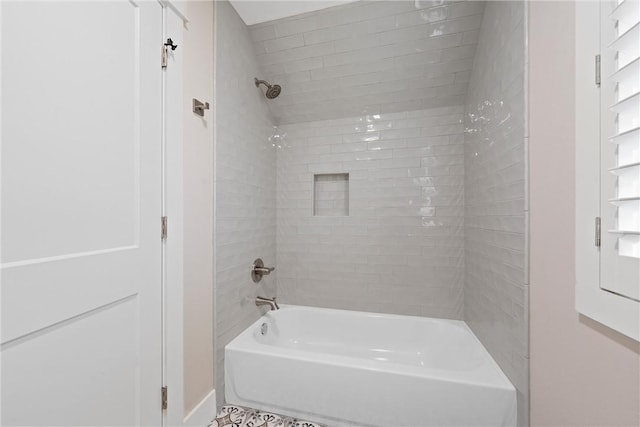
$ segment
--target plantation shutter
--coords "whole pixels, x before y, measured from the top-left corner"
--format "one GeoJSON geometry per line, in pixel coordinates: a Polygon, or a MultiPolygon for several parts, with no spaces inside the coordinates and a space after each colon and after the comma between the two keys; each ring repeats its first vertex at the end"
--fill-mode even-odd
{"type": "Polygon", "coordinates": [[[601,288],[635,300],[640,300],[640,0],[623,0],[619,1],[601,1],[601,55],[600,59],[601,109],[600,137],[601,171],[600,199],[601,203],[600,243],[601,269],[601,288]]]}

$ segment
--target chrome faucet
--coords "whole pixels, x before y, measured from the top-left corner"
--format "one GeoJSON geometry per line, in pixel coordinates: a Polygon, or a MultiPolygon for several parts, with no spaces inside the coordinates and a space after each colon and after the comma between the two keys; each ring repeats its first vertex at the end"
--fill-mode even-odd
{"type": "Polygon", "coordinates": [[[278,310],[279,308],[275,297],[271,299],[259,296],[257,296],[255,301],[256,305],[257,306],[268,305],[270,306],[270,310],[278,310]]]}

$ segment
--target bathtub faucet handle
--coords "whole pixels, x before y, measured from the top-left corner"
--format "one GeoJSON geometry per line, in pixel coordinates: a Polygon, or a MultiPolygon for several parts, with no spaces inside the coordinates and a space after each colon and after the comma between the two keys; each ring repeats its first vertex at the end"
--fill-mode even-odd
{"type": "Polygon", "coordinates": [[[263,262],[261,258],[257,258],[254,262],[251,269],[251,277],[254,283],[258,283],[264,275],[268,275],[275,270],[275,267],[265,267],[263,262]]]}

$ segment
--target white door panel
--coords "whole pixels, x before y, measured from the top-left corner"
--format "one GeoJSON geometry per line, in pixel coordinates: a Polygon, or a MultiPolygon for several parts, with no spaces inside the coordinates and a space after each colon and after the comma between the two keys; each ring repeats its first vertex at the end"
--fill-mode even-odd
{"type": "Polygon", "coordinates": [[[139,248],[129,250],[125,249],[101,255],[89,255],[82,257],[46,262],[37,262],[23,266],[7,267],[3,265],[2,278],[2,342],[7,342],[43,328],[57,322],[86,312],[116,300],[137,294],[138,285],[136,278],[132,276],[131,270],[137,269],[135,253],[139,248]],[[118,269],[112,270],[109,265],[119,265],[118,269]]]}
{"type": "Polygon", "coordinates": [[[3,222],[11,227],[3,227],[3,263],[28,260],[136,245],[139,222],[137,203],[138,198],[140,105],[140,57],[138,53],[139,8],[128,2],[100,3],[84,2],[10,3],[3,4],[3,104],[3,133],[7,138],[3,153],[3,173],[12,180],[3,190],[3,196],[8,203],[3,212],[3,222]],[[105,226],[96,227],[98,221],[105,226]]]}
{"type": "Polygon", "coordinates": [[[131,297],[103,309],[99,309],[78,318],[71,319],[56,327],[51,328],[41,335],[25,338],[3,348],[2,363],[11,369],[3,369],[3,384],[10,384],[10,390],[3,394],[4,424],[66,425],[71,418],[76,425],[102,425],[106,424],[121,425],[139,425],[140,414],[138,405],[140,389],[136,385],[139,329],[131,326],[138,323],[135,297],[131,297]],[[19,415],[13,408],[31,409],[19,415]],[[34,417],[31,411],[41,415],[34,417]]]}
{"type": "Polygon", "coordinates": [[[141,1],[77,2],[4,2],[0,2],[2,43],[1,216],[2,423],[8,425],[159,425],[161,421],[161,252],[160,229],[161,203],[161,88],[160,49],[162,33],[162,8],[158,2],[141,1]]]}

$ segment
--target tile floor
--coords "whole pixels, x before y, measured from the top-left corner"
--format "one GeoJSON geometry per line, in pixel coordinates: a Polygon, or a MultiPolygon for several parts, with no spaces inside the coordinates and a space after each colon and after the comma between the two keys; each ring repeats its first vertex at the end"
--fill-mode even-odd
{"type": "Polygon", "coordinates": [[[231,405],[224,405],[220,411],[212,422],[208,427],[326,427],[320,424],[312,422],[300,420],[294,418],[256,410],[251,408],[247,408],[231,405]]]}

